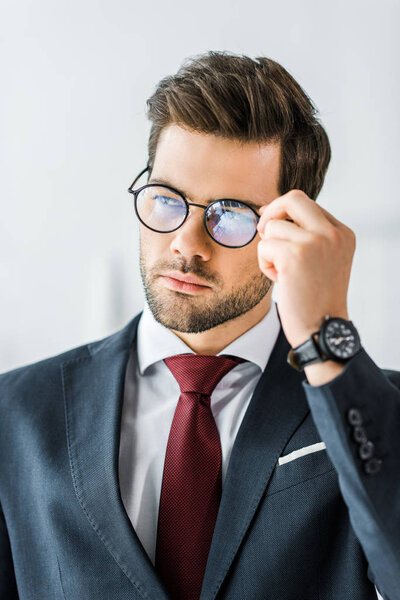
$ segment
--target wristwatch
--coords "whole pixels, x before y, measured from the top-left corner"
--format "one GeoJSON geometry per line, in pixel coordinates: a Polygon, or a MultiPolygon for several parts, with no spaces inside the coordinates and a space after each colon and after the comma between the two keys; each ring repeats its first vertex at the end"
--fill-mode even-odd
{"type": "Polygon", "coordinates": [[[362,349],[359,335],[352,321],[337,317],[331,317],[327,314],[319,331],[313,333],[310,338],[300,345],[290,350],[287,356],[287,362],[295,369],[299,371],[303,370],[305,366],[318,362],[324,362],[328,360],[344,363],[357,354],[362,349]]]}

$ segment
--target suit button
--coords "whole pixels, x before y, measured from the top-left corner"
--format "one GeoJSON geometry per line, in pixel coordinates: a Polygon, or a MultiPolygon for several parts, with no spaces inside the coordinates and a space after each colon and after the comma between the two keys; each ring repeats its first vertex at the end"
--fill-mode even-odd
{"type": "Polygon", "coordinates": [[[377,473],[381,470],[382,464],[382,460],[375,457],[367,461],[364,465],[364,469],[365,473],[369,475],[373,475],[377,473]]]}
{"type": "Polygon", "coordinates": [[[349,423],[354,426],[358,426],[362,425],[363,421],[361,412],[359,409],[355,408],[350,408],[347,415],[348,421],[349,423]]]}
{"type": "Polygon", "coordinates": [[[359,455],[362,460],[367,460],[371,458],[374,454],[375,447],[373,443],[370,441],[365,441],[367,442],[361,444],[359,448],[359,455]]]}
{"type": "Polygon", "coordinates": [[[364,428],[360,426],[356,426],[353,430],[353,437],[355,441],[361,444],[367,442],[368,440],[365,429],[364,428]]]}

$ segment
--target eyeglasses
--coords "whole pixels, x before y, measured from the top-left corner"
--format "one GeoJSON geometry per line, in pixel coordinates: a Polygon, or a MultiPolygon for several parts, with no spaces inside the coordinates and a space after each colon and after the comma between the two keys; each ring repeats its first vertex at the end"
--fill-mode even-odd
{"type": "Polygon", "coordinates": [[[203,219],[205,228],[209,236],[220,245],[231,248],[240,248],[250,243],[257,234],[257,224],[260,217],[252,207],[244,202],[230,199],[217,199],[206,206],[188,202],[181,192],[171,187],[158,184],[147,184],[137,189],[132,189],[141,176],[148,170],[147,166],[135,179],[127,191],[134,195],[135,207],[136,214],[141,223],[149,229],[159,233],[171,233],[181,227],[189,215],[191,205],[204,209],[204,215],[203,219]]]}

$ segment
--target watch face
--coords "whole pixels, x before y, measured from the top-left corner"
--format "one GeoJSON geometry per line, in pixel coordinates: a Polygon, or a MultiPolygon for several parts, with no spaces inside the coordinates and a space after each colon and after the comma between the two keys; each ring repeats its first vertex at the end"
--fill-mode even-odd
{"type": "Polygon", "coordinates": [[[354,326],[346,320],[337,318],[332,318],[324,324],[323,338],[324,344],[330,353],[339,359],[346,360],[353,356],[360,348],[360,343],[358,334],[354,326]]]}

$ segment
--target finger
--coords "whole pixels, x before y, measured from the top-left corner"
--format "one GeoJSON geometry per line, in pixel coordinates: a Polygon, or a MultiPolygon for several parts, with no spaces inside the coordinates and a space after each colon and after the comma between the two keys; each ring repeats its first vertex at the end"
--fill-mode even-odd
{"type": "Polygon", "coordinates": [[[258,262],[261,272],[274,282],[278,282],[278,273],[274,265],[273,259],[271,255],[267,255],[264,247],[266,242],[262,241],[258,243],[257,249],[258,257],[258,262]]]}
{"type": "Polygon", "coordinates": [[[257,249],[258,255],[258,259],[261,270],[273,269],[278,273],[283,263],[286,259],[289,248],[289,244],[286,240],[276,239],[270,239],[268,240],[261,240],[258,244],[257,249]]]}
{"type": "Polygon", "coordinates": [[[271,219],[265,223],[259,222],[257,229],[262,239],[281,239],[296,242],[306,242],[309,238],[309,233],[294,223],[286,220],[276,219],[271,219]]]}
{"type": "Polygon", "coordinates": [[[290,192],[274,200],[263,208],[260,220],[261,225],[270,219],[281,219],[290,218],[298,225],[306,230],[320,232],[325,228],[329,222],[333,224],[327,217],[328,216],[315,201],[310,199],[305,193],[295,190],[291,190],[290,192]]]}

